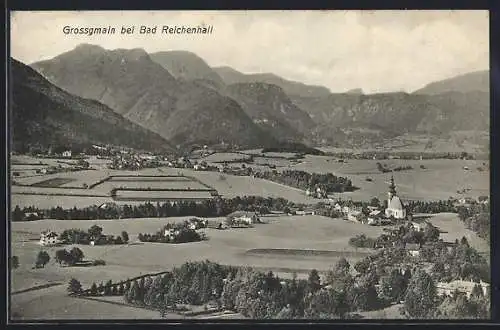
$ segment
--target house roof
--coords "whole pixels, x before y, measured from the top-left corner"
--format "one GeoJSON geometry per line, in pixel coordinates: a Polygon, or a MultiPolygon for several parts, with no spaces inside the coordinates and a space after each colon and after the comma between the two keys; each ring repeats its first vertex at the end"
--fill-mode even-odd
{"type": "Polygon", "coordinates": [[[397,196],[393,196],[388,206],[389,209],[398,210],[403,210],[403,204],[399,197],[397,196]]]}
{"type": "Polygon", "coordinates": [[[45,231],[47,232],[42,232],[41,235],[47,237],[57,237],[58,235],[58,234],[52,231],[45,231]]]}

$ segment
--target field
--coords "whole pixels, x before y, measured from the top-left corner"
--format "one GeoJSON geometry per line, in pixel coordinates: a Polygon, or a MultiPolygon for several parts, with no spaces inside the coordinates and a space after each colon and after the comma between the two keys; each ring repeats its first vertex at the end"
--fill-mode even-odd
{"type": "Polygon", "coordinates": [[[487,259],[489,259],[490,247],[489,242],[479,237],[472,231],[466,228],[464,224],[459,220],[457,215],[453,213],[441,213],[431,217],[430,222],[441,230],[442,232],[440,237],[446,242],[453,242],[457,239],[461,239],[462,237],[466,237],[471,247],[475,248],[478,251],[485,254],[487,259]]]}
{"type": "Polygon", "coordinates": [[[229,153],[217,152],[219,153],[215,153],[203,158],[202,160],[207,162],[208,163],[216,163],[233,162],[237,162],[244,161],[250,159],[250,156],[245,154],[239,153],[229,153]]]}
{"type": "Polygon", "coordinates": [[[384,161],[372,160],[350,160],[346,163],[340,163],[331,157],[319,156],[307,156],[302,163],[291,168],[308,172],[331,173],[338,176],[346,176],[352,180],[354,186],[361,188],[357,191],[340,194],[335,194],[335,197],[357,200],[368,200],[374,197],[381,199],[386,197],[388,183],[391,173],[381,173],[377,168],[377,162],[387,164],[390,169],[399,166],[412,166],[413,169],[393,173],[398,193],[403,199],[420,200],[432,200],[447,199],[451,196],[458,198],[463,196],[476,197],[483,195],[489,195],[489,174],[488,167],[483,165],[484,161],[444,160],[388,160],[384,161]],[[463,195],[457,194],[457,190],[470,189],[463,195]],[[487,170],[480,172],[475,168],[482,166],[487,170]],[[470,170],[464,170],[463,166],[467,166],[470,170]],[[371,178],[372,182],[366,181],[367,177],[371,178]],[[424,169],[419,167],[424,164],[424,169]]]}
{"type": "Polygon", "coordinates": [[[52,220],[44,220],[12,223],[12,254],[19,256],[21,267],[14,271],[12,279],[12,290],[16,291],[56,281],[65,283],[72,277],[78,278],[85,287],[93,282],[110,279],[116,281],[148,273],[164,271],[187,261],[209,260],[223,264],[238,265],[250,265],[262,269],[269,269],[284,273],[290,273],[296,270],[301,272],[314,268],[325,271],[333,265],[341,254],[312,256],[304,255],[301,251],[277,258],[271,255],[251,255],[251,249],[267,249],[321,250],[343,252],[349,252],[349,259],[353,261],[366,255],[366,251],[354,249],[348,245],[348,239],[358,233],[365,233],[370,236],[377,236],[382,229],[318,216],[275,216],[265,218],[269,223],[257,225],[253,228],[246,228],[223,230],[205,229],[209,241],[182,244],[142,243],[137,241],[137,234],[142,233],[154,233],[168,222],[181,221],[187,218],[99,220],[74,220],[70,221],[52,220]],[[94,246],[79,246],[88,259],[105,259],[107,266],[85,267],[60,267],[52,261],[43,269],[32,269],[37,253],[40,249],[47,250],[52,258],[58,247],[40,247],[37,242],[41,231],[49,229],[60,232],[65,229],[76,228],[86,229],[95,224],[102,227],[104,233],[119,235],[124,229],[129,233],[131,245],[94,246]]]}
{"type": "MultiPolygon", "coordinates": [[[[246,195],[257,195],[265,197],[282,197],[293,202],[309,204],[319,201],[306,196],[304,191],[257,178],[236,176],[220,173],[171,168],[145,169],[138,171],[121,171],[102,168],[108,160],[92,159],[90,165],[97,169],[75,172],[71,172],[14,178],[19,184],[32,186],[13,186],[13,206],[43,205],[57,206],[50,201],[58,201],[60,196],[64,205],[79,206],[77,197],[84,196],[81,204],[90,205],[91,198],[99,198],[99,203],[108,196],[111,189],[120,187],[133,188],[169,189],[201,189],[206,186],[213,187],[222,197],[232,197],[246,195]],[[97,185],[91,189],[83,189],[84,184],[91,186],[110,176],[130,176],[115,178],[97,185]],[[39,194],[54,194],[58,196],[43,196],[39,194]],[[165,175],[178,176],[169,178],[160,177],[165,175]],[[194,177],[193,180],[182,176],[194,177]]],[[[347,176],[359,190],[338,194],[333,194],[330,198],[337,198],[359,200],[368,200],[374,197],[385,200],[390,173],[380,173],[377,167],[377,162],[387,164],[389,168],[412,165],[413,169],[394,173],[398,194],[405,200],[434,200],[465,197],[477,197],[481,195],[489,195],[489,163],[484,161],[444,160],[349,160],[345,163],[340,163],[333,157],[308,155],[298,163],[282,158],[266,158],[256,157],[258,163],[272,163],[278,168],[292,169],[320,173],[332,173],[338,176],[347,176]],[[485,171],[476,170],[481,166],[485,171]],[[470,169],[465,171],[464,165],[470,169]],[[457,192],[465,190],[461,195],[457,192]]],[[[57,162],[56,159],[22,158],[16,161],[33,164],[41,162],[57,162]]],[[[228,157],[242,154],[236,153],[218,153],[210,156],[228,157]]],[[[269,170],[266,166],[252,165],[256,169],[269,170]]],[[[170,195],[161,195],[154,198],[170,198],[170,195]]],[[[145,200],[143,196],[137,195],[137,201],[145,200]]],[[[185,198],[179,194],[173,197],[185,198]]],[[[31,165],[12,165],[17,166],[33,166],[31,165]]]]}
{"type": "MultiPolygon", "coordinates": [[[[138,233],[154,233],[167,223],[183,221],[189,217],[142,219],[99,220],[45,220],[12,223],[12,254],[19,256],[20,268],[12,272],[12,290],[16,291],[50,283],[59,283],[63,285],[29,292],[12,295],[12,304],[24,318],[56,318],[61,316],[52,305],[39,305],[40,301],[48,301],[49,297],[57,298],[57,305],[65,302],[83,312],[68,313],[78,315],[82,318],[90,317],[94,307],[109,308],[96,301],[89,302],[86,300],[78,303],[64,296],[63,290],[68,280],[73,277],[79,279],[86,288],[93,282],[110,280],[117,281],[147,273],[161,272],[188,261],[210,260],[221,264],[251,266],[263,271],[272,270],[280,276],[290,278],[292,272],[297,272],[300,278],[307,277],[308,270],[315,268],[322,272],[331,268],[340,257],[345,257],[352,264],[374,251],[366,249],[358,249],[348,245],[349,238],[362,233],[370,237],[376,237],[382,233],[382,228],[318,216],[266,216],[266,223],[256,225],[252,228],[245,228],[222,230],[204,229],[210,240],[205,241],[174,245],[170,244],[137,242],[138,233]],[[124,230],[128,232],[130,237],[130,245],[90,246],[79,246],[83,251],[87,259],[105,259],[106,266],[82,267],[61,267],[52,261],[43,269],[31,269],[36,257],[37,252],[41,249],[47,250],[52,258],[57,247],[40,247],[37,242],[41,231],[49,229],[60,232],[65,229],[76,228],[86,229],[95,224],[101,226],[104,233],[117,235],[124,230]],[[27,300],[26,296],[34,297],[27,300]]],[[[445,241],[452,241],[456,238],[467,237],[471,245],[483,251],[488,250],[488,242],[483,242],[464,227],[455,214],[437,214],[429,220],[440,228],[445,241]]],[[[145,318],[156,317],[148,310],[143,311],[131,308],[129,317],[145,318]]],[[[113,317],[120,318],[124,312],[117,312],[113,317]]]]}
{"type": "MultiPolygon", "coordinates": [[[[12,295],[12,311],[18,314],[18,318],[31,319],[57,319],[100,318],[98,310],[106,310],[106,314],[113,313],[112,318],[158,318],[160,314],[156,312],[95,301],[71,299],[65,295],[66,284],[72,276],[80,281],[84,287],[110,279],[114,281],[118,281],[148,273],[154,273],[170,269],[187,261],[199,261],[208,259],[222,264],[241,265],[248,265],[263,271],[273,270],[278,276],[290,278],[293,271],[297,272],[299,278],[306,278],[310,269],[315,268],[321,271],[325,271],[332,267],[340,256],[347,256],[351,263],[366,255],[367,251],[354,249],[348,245],[348,239],[355,234],[363,232],[370,236],[376,236],[382,231],[378,228],[316,216],[273,216],[265,218],[269,223],[245,229],[216,230],[206,229],[209,241],[182,244],[142,243],[137,241],[138,233],[154,233],[168,222],[182,221],[188,218],[99,220],[72,221],[46,220],[12,223],[12,253],[20,258],[20,267],[12,272],[11,282],[12,290],[17,291],[40,285],[53,284],[56,286],[12,295]],[[39,249],[45,249],[53,259],[57,247],[40,247],[37,243],[41,230],[51,229],[60,232],[65,229],[76,228],[86,229],[95,224],[103,227],[103,232],[116,235],[125,229],[129,234],[131,243],[127,245],[103,246],[79,246],[83,251],[87,259],[105,259],[106,266],[82,267],[61,267],[52,260],[44,269],[31,269],[39,249]],[[252,254],[256,248],[261,249],[291,249],[286,255],[252,254]],[[316,255],[311,255],[310,250],[323,251],[316,255]],[[54,299],[54,304],[47,303],[54,299]]],[[[204,318],[215,318],[220,316],[204,316],[204,318]]]]}
{"type": "Polygon", "coordinates": [[[122,190],[117,190],[114,200],[129,201],[150,201],[183,200],[190,200],[197,201],[214,198],[209,191],[162,191],[158,190],[144,191],[122,190]]]}

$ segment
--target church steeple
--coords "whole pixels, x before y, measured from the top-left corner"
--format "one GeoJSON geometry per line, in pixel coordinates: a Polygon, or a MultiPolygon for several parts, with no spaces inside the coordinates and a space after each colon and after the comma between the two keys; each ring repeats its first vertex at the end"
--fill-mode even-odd
{"type": "Polygon", "coordinates": [[[391,177],[389,188],[389,193],[391,196],[391,197],[396,195],[396,187],[394,182],[394,178],[392,174],[391,177]]]}

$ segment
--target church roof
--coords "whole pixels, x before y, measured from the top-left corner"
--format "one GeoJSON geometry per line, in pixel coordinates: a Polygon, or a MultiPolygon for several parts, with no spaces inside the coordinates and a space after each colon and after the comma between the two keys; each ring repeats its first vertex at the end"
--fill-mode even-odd
{"type": "Polygon", "coordinates": [[[388,208],[390,209],[399,210],[403,210],[403,204],[399,197],[397,196],[393,196],[389,203],[388,208]]]}

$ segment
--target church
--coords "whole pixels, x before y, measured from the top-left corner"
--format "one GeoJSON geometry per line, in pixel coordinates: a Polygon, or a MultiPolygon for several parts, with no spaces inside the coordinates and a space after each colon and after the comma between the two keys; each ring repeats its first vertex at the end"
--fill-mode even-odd
{"type": "Polygon", "coordinates": [[[405,219],[407,215],[406,209],[401,200],[396,193],[396,189],[393,176],[391,178],[388,195],[388,200],[387,207],[385,211],[385,216],[388,218],[393,217],[396,219],[405,219]]]}

